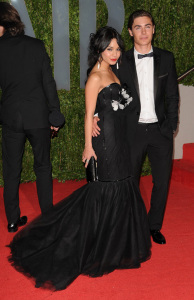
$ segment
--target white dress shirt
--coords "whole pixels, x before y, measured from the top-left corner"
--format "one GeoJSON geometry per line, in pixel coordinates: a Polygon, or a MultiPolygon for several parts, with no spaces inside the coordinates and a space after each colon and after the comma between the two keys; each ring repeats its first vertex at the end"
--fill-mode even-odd
{"type": "MultiPolygon", "coordinates": [[[[134,47],[134,53],[136,68],[138,80],[140,94],[140,98],[141,108],[139,120],[140,123],[153,123],[158,122],[158,121],[155,110],[154,95],[154,70],[153,57],[145,57],[141,59],[138,59],[138,54],[140,54],[134,47]]],[[[149,53],[153,51],[152,47],[149,53]]]]}

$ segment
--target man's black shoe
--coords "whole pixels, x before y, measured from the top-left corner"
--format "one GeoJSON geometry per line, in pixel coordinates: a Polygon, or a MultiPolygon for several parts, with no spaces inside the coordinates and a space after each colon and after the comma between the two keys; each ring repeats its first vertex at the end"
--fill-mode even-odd
{"type": "Polygon", "coordinates": [[[19,226],[24,226],[27,222],[27,216],[24,216],[20,217],[20,218],[17,224],[19,226]]]}
{"type": "Polygon", "coordinates": [[[16,232],[18,230],[18,226],[24,226],[27,222],[27,216],[24,216],[20,217],[17,223],[12,223],[8,224],[8,232],[16,232]]]}
{"type": "Polygon", "coordinates": [[[8,232],[16,232],[18,229],[18,227],[17,223],[11,223],[9,224],[8,225],[8,232]]]}
{"type": "Polygon", "coordinates": [[[160,244],[166,244],[166,240],[162,233],[161,234],[160,230],[150,230],[150,232],[154,242],[160,244]]]}

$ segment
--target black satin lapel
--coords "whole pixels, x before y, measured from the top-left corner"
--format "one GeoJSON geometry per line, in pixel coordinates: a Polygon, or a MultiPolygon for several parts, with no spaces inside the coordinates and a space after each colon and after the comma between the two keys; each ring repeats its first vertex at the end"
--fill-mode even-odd
{"type": "Polygon", "coordinates": [[[154,97],[155,101],[156,99],[158,84],[159,69],[160,63],[160,56],[159,54],[154,52],[154,97]]]}
{"type": "Polygon", "coordinates": [[[134,51],[133,53],[132,51],[128,57],[129,65],[130,72],[131,72],[134,83],[137,93],[138,95],[140,100],[140,94],[138,80],[136,68],[135,64],[134,51]]]}

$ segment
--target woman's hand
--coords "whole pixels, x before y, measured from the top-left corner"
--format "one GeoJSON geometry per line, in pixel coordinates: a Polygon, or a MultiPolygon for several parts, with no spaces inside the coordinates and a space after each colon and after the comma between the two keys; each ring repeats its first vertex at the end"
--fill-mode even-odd
{"type": "Polygon", "coordinates": [[[95,160],[97,160],[97,157],[93,148],[91,147],[85,147],[85,148],[82,155],[82,160],[84,164],[85,162],[85,168],[87,168],[89,161],[92,156],[94,156],[95,160]]]}

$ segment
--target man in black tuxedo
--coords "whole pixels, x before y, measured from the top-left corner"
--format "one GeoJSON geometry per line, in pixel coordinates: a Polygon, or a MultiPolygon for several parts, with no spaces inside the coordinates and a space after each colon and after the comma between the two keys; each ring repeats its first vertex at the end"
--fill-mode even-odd
{"type": "Polygon", "coordinates": [[[128,23],[128,30],[130,35],[134,40],[134,48],[126,52],[122,60],[122,63],[118,71],[118,76],[121,82],[126,84],[130,87],[133,98],[130,109],[128,112],[128,128],[131,153],[132,172],[137,182],[139,181],[143,162],[147,153],[150,162],[153,179],[153,185],[150,209],[148,215],[151,234],[154,242],[161,244],[166,244],[165,238],[160,231],[162,226],[169,185],[171,171],[173,148],[173,133],[177,130],[178,114],[178,105],[179,99],[177,79],[174,58],[172,53],[168,51],[153,47],[151,43],[155,29],[154,21],[150,13],[143,10],[139,10],[130,15],[128,23]]]}
{"type": "Polygon", "coordinates": [[[8,231],[13,232],[17,231],[18,227],[23,225],[28,221],[26,216],[20,217],[19,198],[19,187],[22,165],[22,160],[26,138],[28,138],[33,150],[34,158],[34,169],[36,177],[37,190],[41,212],[46,213],[53,205],[52,174],[52,168],[50,160],[50,140],[51,130],[57,131],[64,122],[64,118],[60,111],[60,106],[55,83],[50,65],[50,61],[42,41],[24,35],[24,26],[18,13],[13,6],[5,2],[0,2],[0,85],[2,92],[0,115],[2,126],[2,145],[3,167],[4,191],[4,197],[5,209],[8,222],[8,231]]]}
{"type": "MultiPolygon", "coordinates": [[[[130,35],[134,40],[134,48],[126,52],[122,58],[122,62],[118,69],[113,66],[113,70],[122,84],[127,84],[132,94],[133,100],[125,111],[127,114],[128,126],[127,130],[132,168],[132,173],[137,183],[139,183],[142,167],[146,154],[150,160],[153,179],[153,185],[150,209],[148,215],[149,219],[150,231],[154,242],[161,244],[166,244],[165,236],[160,232],[162,225],[167,197],[172,163],[173,141],[173,133],[177,130],[178,114],[178,105],[179,99],[177,77],[173,54],[168,51],[152,47],[152,40],[155,29],[154,20],[149,12],[142,10],[138,10],[130,15],[128,23],[128,30],[130,35]]],[[[94,125],[93,136],[99,134],[99,128],[94,125]]]]}

